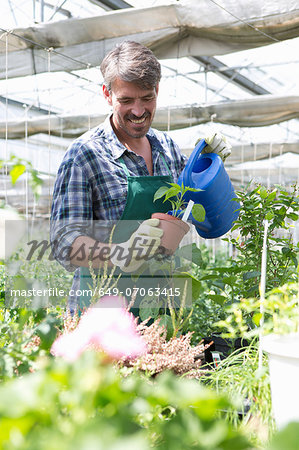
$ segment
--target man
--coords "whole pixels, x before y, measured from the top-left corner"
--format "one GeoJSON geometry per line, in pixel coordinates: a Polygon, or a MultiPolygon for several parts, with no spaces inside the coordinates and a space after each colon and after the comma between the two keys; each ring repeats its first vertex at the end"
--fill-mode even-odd
{"type": "Polygon", "coordinates": [[[140,268],[145,258],[149,258],[157,252],[163,232],[158,226],[159,220],[150,218],[153,211],[165,212],[171,208],[166,204],[153,202],[153,197],[158,188],[168,182],[176,182],[186,163],[186,159],[172,139],[165,133],[152,129],[151,125],[155,113],[161,75],[161,67],[154,55],[149,49],[138,43],[126,40],[105,56],[100,67],[104,78],[103,95],[112,109],[112,113],[102,124],[86,133],[75,141],[68,149],[59,169],[54,189],[51,219],[51,234],[52,250],[57,260],[68,270],[77,270],[74,279],[73,291],[78,290],[79,270],[86,275],[91,259],[93,267],[102,267],[105,263],[111,266],[117,266],[121,272],[133,272],[140,268]],[[132,233],[120,226],[121,221],[138,221],[139,227],[132,233]],[[117,224],[113,242],[108,242],[111,231],[111,224],[117,224]]]}

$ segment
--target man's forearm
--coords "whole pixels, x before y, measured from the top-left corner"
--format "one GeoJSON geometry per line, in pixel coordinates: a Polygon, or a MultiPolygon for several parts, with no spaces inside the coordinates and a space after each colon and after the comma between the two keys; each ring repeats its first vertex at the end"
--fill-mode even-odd
{"type": "Polygon", "coordinates": [[[109,267],[112,266],[110,261],[110,257],[112,245],[107,243],[99,242],[88,236],[78,236],[75,240],[71,248],[70,257],[70,263],[76,266],[89,267],[92,263],[92,267],[96,268],[103,267],[107,262],[109,267]]]}

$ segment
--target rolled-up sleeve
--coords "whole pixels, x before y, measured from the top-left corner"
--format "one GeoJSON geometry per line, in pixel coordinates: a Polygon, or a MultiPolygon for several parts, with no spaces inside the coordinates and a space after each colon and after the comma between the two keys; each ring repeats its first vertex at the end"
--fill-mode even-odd
{"type": "Polygon", "coordinates": [[[69,271],[73,271],[78,267],[71,264],[70,259],[73,244],[77,237],[84,235],[91,235],[92,219],[92,202],[88,180],[84,173],[84,168],[78,166],[73,161],[67,160],[60,166],[54,187],[50,228],[50,238],[52,253],[55,259],[64,267],[69,271]]]}

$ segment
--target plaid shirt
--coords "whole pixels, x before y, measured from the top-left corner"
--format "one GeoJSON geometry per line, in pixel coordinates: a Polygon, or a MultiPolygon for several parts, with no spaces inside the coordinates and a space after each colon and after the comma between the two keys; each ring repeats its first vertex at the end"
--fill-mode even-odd
{"type": "MultiPolygon", "coordinates": [[[[82,235],[92,235],[91,228],[94,221],[101,224],[115,222],[120,219],[125,207],[127,195],[127,177],[119,159],[122,158],[131,176],[145,176],[149,175],[144,159],[140,156],[129,150],[120,142],[114,132],[110,122],[109,116],[104,123],[84,134],[73,142],[67,151],[60,166],[54,188],[51,218],[51,235],[52,251],[55,257],[67,270],[71,271],[76,269],[66,257],[65,249],[70,248],[76,238],[82,235]]],[[[185,165],[187,158],[181,154],[178,147],[166,133],[151,128],[146,135],[152,147],[153,175],[169,175],[169,169],[175,182],[185,165]],[[168,167],[166,166],[159,154],[163,155],[168,167]]],[[[104,233],[96,238],[102,241],[104,233]]]]}

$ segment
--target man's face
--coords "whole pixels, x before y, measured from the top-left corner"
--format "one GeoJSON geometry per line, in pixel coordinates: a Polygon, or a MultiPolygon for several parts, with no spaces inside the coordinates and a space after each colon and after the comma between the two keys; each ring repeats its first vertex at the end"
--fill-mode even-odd
{"type": "Polygon", "coordinates": [[[155,88],[147,90],[142,89],[134,83],[123,81],[120,79],[116,79],[112,84],[110,93],[104,85],[103,87],[103,93],[108,102],[113,108],[113,113],[112,120],[116,133],[121,137],[141,138],[145,136],[151,125],[155,113],[158,88],[158,84],[155,88]]]}

